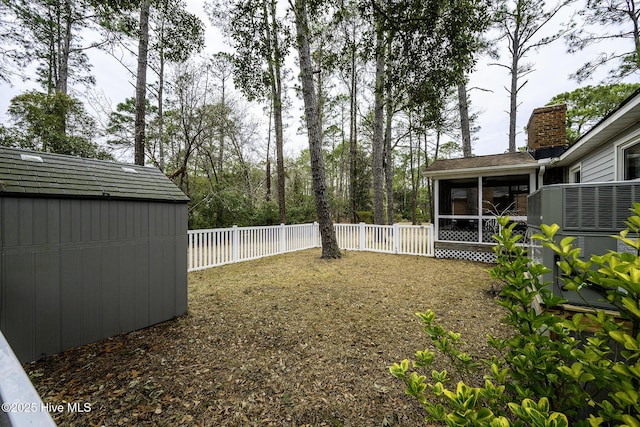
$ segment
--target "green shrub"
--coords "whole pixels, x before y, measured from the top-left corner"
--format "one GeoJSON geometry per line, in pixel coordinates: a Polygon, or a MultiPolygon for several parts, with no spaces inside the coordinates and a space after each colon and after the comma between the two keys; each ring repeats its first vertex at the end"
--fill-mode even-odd
{"type": "Polygon", "coordinates": [[[540,278],[548,269],[526,257],[526,249],[516,244],[521,236],[514,234],[508,218],[500,218],[501,232],[495,237],[498,243],[494,249],[497,259],[496,266],[489,270],[490,276],[504,284],[498,302],[508,310],[504,322],[513,328],[513,335],[506,338],[488,337],[488,342],[499,354],[489,359],[479,359],[460,351],[460,335],[446,330],[434,322],[435,314],[430,310],[418,314],[433,347],[451,361],[455,369],[464,375],[484,375],[484,387],[471,387],[460,381],[454,389],[449,388],[449,374],[445,371],[431,370],[430,381],[422,372],[429,371],[436,355],[430,348],[417,352],[413,363],[405,360],[390,367],[391,374],[405,382],[406,393],[417,399],[427,411],[427,421],[439,421],[451,426],[557,426],[640,425],[640,245],[637,238],[640,227],[640,204],[634,204],[633,213],[626,223],[628,228],[615,237],[631,247],[631,252],[612,252],[583,261],[579,258],[580,249],[572,246],[573,237],[556,241],[557,225],[542,226],[542,234],[532,236],[561,257],[558,264],[563,273],[562,279],[568,289],[579,291],[586,286],[599,290],[607,300],[619,308],[624,324],[600,309],[566,319],[547,311],[538,312],[534,308],[534,299],[550,309],[565,301],[553,294],[540,278]]]}

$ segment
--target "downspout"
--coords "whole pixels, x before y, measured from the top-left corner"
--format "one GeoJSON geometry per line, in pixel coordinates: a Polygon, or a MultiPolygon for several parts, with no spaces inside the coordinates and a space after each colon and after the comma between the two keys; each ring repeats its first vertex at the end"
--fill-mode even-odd
{"type": "Polygon", "coordinates": [[[551,158],[543,159],[539,160],[540,168],[538,172],[538,176],[537,189],[539,189],[543,187],[544,183],[544,175],[546,171],[546,167],[547,165],[551,167],[552,166],[560,160],[560,158],[558,157],[555,157],[551,158]]]}
{"type": "Polygon", "coordinates": [[[538,189],[542,188],[544,180],[544,174],[546,170],[546,165],[544,164],[542,165],[541,165],[539,170],[538,172],[538,176],[537,189],[538,189]]]}

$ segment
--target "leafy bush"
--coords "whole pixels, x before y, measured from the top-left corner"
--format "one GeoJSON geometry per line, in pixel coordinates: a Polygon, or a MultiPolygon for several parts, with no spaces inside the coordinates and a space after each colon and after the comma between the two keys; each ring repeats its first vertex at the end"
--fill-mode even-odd
{"type": "Polygon", "coordinates": [[[494,249],[497,259],[496,266],[489,270],[491,277],[504,283],[498,302],[507,309],[505,323],[513,327],[514,335],[507,338],[488,337],[488,344],[499,353],[490,359],[479,359],[460,351],[461,336],[435,323],[435,313],[430,310],[418,314],[433,347],[449,359],[462,375],[484,375],[484,387],[471,387],[461,380],[454,389],[448,388],[449,376],[446,371],[431,370],[430,381],[421,372],[430,370],[436,354],[428,348],[416,353],[414,362],[405,360],[390,367],[391,374],[404,381],[407,393],[417,399],[427,411],[427,421],[439,421],[451,426],[557,426],[640,425],[640,244],[637,237],[640,230],[640,204],[634,204],[633,213],[626,223],[628,228],[615,237],[630,247],[630,252],[612,252],[583,261],[579,258],[580,249],[572,246],[573,238],[555,239],[559,226],[542,226],[542,233],[533,237],[561,257],[558,264],[563,274],[562,279],[568,289],[579,291],[586,286],[596,290],[620,310],[621,322],[602,310],[595,309],[585,314],[578,313],[569,318],[560,317],[548,311],[537,311],[535,301],[550,309],[566,301],[554,295],[539,278],[550,270],[526,257],[526,249],[516,244],[521,236],[514,234],[508,218],[500,218],[501,232],[495,237],[498,243],[494,249]]]}

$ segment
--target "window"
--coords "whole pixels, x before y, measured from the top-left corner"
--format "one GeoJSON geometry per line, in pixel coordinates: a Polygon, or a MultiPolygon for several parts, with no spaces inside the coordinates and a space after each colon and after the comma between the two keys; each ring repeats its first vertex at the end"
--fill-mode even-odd
{"type": "Polygon", "coordinates": [[[569,182],[572,183],[580,183],[581,181],[581,164],[577,164],[579,165],[574,166],[569,169],[569,182]]]}
{"type": "Polygon", "coordinates": [[[640,143],[636,143],[623,150],[623,162],[624,180],[632,180],[640,178],[640,143]]]}

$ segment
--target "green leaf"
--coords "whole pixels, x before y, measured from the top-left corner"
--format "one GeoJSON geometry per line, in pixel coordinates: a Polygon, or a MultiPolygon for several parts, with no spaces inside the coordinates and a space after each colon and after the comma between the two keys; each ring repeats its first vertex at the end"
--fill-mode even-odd
{"type": "Polygon", "coordinates": [[[623,414],[625,415],[622,415],[622,419],[626,426],[633,427],[640,427],[640,419],[637,418],[627,414],[623,414]]]}

